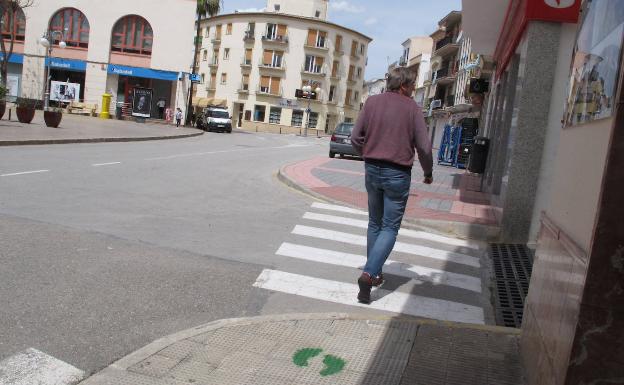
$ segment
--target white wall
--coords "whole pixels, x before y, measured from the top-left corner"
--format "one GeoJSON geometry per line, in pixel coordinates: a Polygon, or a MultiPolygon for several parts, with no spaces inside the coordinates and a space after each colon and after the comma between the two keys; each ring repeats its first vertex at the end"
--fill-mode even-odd
{"type": "Polygon", "coordinates": [[[319,19],[327,20],[328,12],[328,0],[267,0],[267,12],[274,12],[274,5],[279,4],[280,6],[280,13],[283,13],[307,17],[315,17],[317,11],[321,12],[320,13],[319,19]]]}

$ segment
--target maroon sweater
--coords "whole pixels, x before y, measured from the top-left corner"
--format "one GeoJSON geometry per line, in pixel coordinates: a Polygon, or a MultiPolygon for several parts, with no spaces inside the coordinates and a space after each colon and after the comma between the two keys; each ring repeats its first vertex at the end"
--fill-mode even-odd
{"type": "Polygon", "coordinates": [[[351,140],[353,148],[366,160],[387,162],[406,167],[412,167],[415,155],[414,148],[418,153],[418,158],[425,175],[431,175],[433,165],[432,150],[422,110],[412,99],[396,92],[386,92],[382,94],[369,97],[360,113],[352,133],[351,140]]]}

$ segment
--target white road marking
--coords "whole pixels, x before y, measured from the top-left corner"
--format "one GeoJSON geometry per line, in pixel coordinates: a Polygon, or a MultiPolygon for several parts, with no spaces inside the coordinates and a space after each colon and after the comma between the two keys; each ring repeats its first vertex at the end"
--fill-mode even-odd
{"type": "Polygon", "coordinates": [[[308,147],[313,145],[303,144],[289,144],[287,145],[272,147],[249,148],[239,149],[235,149],[215,151],[200,152],[196,153],[179,154],[161,157],[149,158],[143,159],[146,161],[162,160],[166,160],[178,158],[200,156],[217,154],[238,152],[258,150],[284,149],[304,147],[308,147]]]}
{"type": "Polygon", "coordinates": [[[0,384],[15,385],[63,385],[74,384],[82,380],[85,375],[84,371],[78,369],[66,363],[33,348],[30,348],[6,359],[0,362],[0,384]]]}
{"type": "MultiPolygon", "coordinates": [[[[481,282],[480,278],[466,275],[448,272],[443,270],[408,264],[391,260],[387,260],[383,269],[385,273],[410,278],[416,281],[456,287],[475,292],[481,293],[481,282]]],[[[353,254],[287,243],[283,243],[275,254],[309,261],[362,269],[366,261],[366,257],[362,255],[353,254]]]]}
{"type": "Polygon", "coordinates": [[[327,204],[316,202],[315,201],[312,205],[313,208],[316,208],[326,210],[336,211],[341,212],[366,216],[368,217],[368,213],[367,211],[359,210],[347,207],[335,205],[327,204]]]}
{"type": "MultiPolygon", "coordinates": [[[[399,235],[407,237],[426,240],[456,246],[470,248],[477,250],[481,249],[478,242],[468,241],[429,233],[422,231],[417,231],[401,228],[399,231],[399,235]]],[[[368,226],[368,221],[330,215],[306,212],[302,218],[319,221],[344,225],[366,229],[368,226]]]]}
{"type": "Polygon", "coordinates": [[[109,163],[104,163],[92,164],[93,167],[97,167],[104,166],[112,165],[121,164],[121,162],[107,162],[109,163]]]}
{"type": "Polygon", "coordinates": [[[21,175],[39,173],[43,173],[51,171],[49,170],[36,170],[32,171],[28,171],[15,173],[4,174],[1,174],[0,177],[12,176],[21,175]]]}
{"type": "MultiPolygon", "coordinates": [[[[395,242],[394,251],[406,253],[440,260],[450,262],[476,267],[480,267],[480,263],[479,259],[468,255],[436,249],[428,247],[409,244],[401,242],[395,242]]],[[[296,225],[292,233],[298,235],[308,236],[323,239],[362,246],[366,246],[367,238],[363,236],[347,233],[306,226],[296,225]]]]}
{"type": "Polygon", "coordinates": [[[365,307],[385,311],[442,320],[479,324],[484,324],[484,314],[482,308],[450,301],[419,296],[398,292],[392,292],[381,289],[374,289],[372,293],[373,302],[369,305],[361,304],[357,302],[358,285],[295,274],[274,270],[264,269],[254,284],[255,287],[342,304],[365,307]]]}

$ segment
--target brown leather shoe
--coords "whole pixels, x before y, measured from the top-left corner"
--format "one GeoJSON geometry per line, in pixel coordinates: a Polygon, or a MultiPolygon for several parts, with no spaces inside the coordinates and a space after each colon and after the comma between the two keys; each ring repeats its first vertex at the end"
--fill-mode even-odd
{"type": "Polygon", "coordinates": [[[369,274],[364,272],[359,278],[358,280],[359,292],[357,298],[360,303],[370,304],[371,300],[370,295],[373,284],[373,280],[369,274]]]}
{"type": "Polygon", "coordinates": [[[372,286],[377,287],[381,286],[384,282],[385,281],[384,278],[383,273],[380,273],[378,276],[374,277],[371,278],[372,282],[372,286]]]}

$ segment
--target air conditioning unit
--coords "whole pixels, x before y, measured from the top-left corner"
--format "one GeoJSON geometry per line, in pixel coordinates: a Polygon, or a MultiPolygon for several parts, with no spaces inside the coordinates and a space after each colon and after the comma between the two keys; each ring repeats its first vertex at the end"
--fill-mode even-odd
{"type": "Polygon", "coordinates": [[[442,100],[438,99],[439,100],[433,100],[430,105],[431,109],[441,108],[442,106],[442,100]]]}

